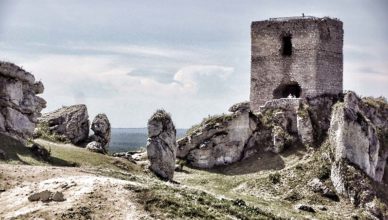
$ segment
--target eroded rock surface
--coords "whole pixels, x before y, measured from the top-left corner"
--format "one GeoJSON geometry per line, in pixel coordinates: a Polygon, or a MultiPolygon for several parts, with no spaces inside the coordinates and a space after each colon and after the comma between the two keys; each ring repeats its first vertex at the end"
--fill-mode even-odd
{"type": "Polygon", "coordinates": [[[94,133],[90,138],[93,141],[99,142],[106,153],[110,141],[111,135],[111,126],[107,116],[106,115],[102,113],[103,114],[98,114],[94,119],[91,125],[91,129],[92,129],[94,133]]]}
{"type": "MultiPolygon", "coordinates": [[[[330,142],[334,155],[334,160],[339,161],[345,159],[356,165],[374,180],[381,182],[384,176],[385,162],[388,157],[388,149],[380,139],[388,129],[388,121],[387,123],[388,114],[382,116],[382,118],[378,118],[377,115],[371,117],[375,117],[375,121],[385,121],[385,123],[375,125],[367,116],[363,102],[352,92],[345,94],[344,103],[338,103],[335,107],[332,115],[330,131],[330,142]]],[[[386,104],[385,108],[388,108],[388,104],[386,104]]]]}
{"type": "Polygon", "coordinates": [[[45,114],[39,118],[39,124],[42,126],[48,126],[50,132],[59,135],[63,136],[71,142],[71,143],[76,144],[86,140],[89,134],[89,119],[87,108],[85,105],[81,104],[61,108],[55,111],[45,114]]]}
{"type": "Polygon", "coordinates": [[[18,66],[7,62],[0,62],[0,132],[16,138],[22,141],[32,136],[38,117],[41,116],[41,110],[46,107],[46,100],[36,95],[43,93],[44,87],[40,81],[36,82],[34,76],[30,73],[24,70],[18,66]]]}
{"type": "Polygon", "coordinates": [[[188,136],[178,141],[178,150],[177,157],[187,160],[190,165],[202,168],[210,168],[214,166],[229,164],[240,160],[243,156],[245,146],[256,127],[257,122],[254,121],[255,116],[251,115],[249,108],[249,104],[243,103],[238,103],[230,108],[231,114],[216,116],[211,117],[207,119],[196,128],[189,132],[188,136]]]}
{"type": "Polygon", "coordinates": [[[309,148],[314,142],[314,131],[308,110],[308,102],[304,99],[291,98],[293,99],[281,99],[269,101],[261,108],[261,112],[257,113],[253,113],[250,109],[248,102],[239,103],[233,106],[229,109],[232,113],[207,118],[201,124],[190,129],[187,136],[178,141],[178,150],[177,157],[186,160],[191,166],[203,168],[211,168],[215,166],[230,164],[250,156],[260,151],[270,151],[274,153],[280,153],[285,149],[299,142],[309,148]]]}
{"type": "Polygon", "coordinates": [[[176,154],[176,130],[172,120],[169,114],[163,110],[159,110],[154,113],[148,122],[148,131],[147,152],[148,158],[150,162],[150,169],[157,175],[164,179],[172,180],[174,175],[176,154]]]}
{"type": "Polygon", "coordinates": [[[376,193],[373,186],[372,181],[382,182],[386,180],[388,174],[386,163],[388,156],[387,136],[388,126],[388,106],[387,101],[368,98],[360,99],[354,92],[349,92],[345,95],[343,103],[337,103],[334,108],[331,119],[331,124],[329,132],[329,138],[333,159],[332,157],[331,180],[338,194],[350,199],[353,204],[362,206],[372,201],[376,193]]]}

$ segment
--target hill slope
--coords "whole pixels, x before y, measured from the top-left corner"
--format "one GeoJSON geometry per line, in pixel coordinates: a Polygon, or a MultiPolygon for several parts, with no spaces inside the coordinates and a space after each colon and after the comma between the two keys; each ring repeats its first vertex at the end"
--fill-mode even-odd
{"type": "Polygon", "coordinates": [[[184,171],[175,173],[175,179],[179,184],[161,181],[137,164],[108,156],[93,153],[71,145],[57,144],[41,140],[35,141],[51,150],[51,154],[54,159],[50,162],[45,162],[31,155],[30,151],[21,144],[10,140],[1,143],[0,147],[10,155],[9,160],[0,164],[1,189],[6,191],[0,193],[0,215],[6,219],[14,217],[21,218],[102,219],[110,218],[137,219],[260,219],[316,218],[323,219],[349,218],[353,216],[368,216],[361,210],[355,209],[345,201],[337,202],[324,197],[317,193],[313,193],[308,189],[307,182],[314,177],[326,178],[322,170],[322,160],[319,156],[322,152],[309,152],[296,147],[279,154],[266,153],[235,164],[226,168],[217,168],[209,170],[201,170],[184,167],[184,171]],[[27,196],[45,190],[64,192],[65,202],[29,202],[27,196]],[[312,205],[316,213],[297,210],[294,206],[299,203],[312,205]]]}

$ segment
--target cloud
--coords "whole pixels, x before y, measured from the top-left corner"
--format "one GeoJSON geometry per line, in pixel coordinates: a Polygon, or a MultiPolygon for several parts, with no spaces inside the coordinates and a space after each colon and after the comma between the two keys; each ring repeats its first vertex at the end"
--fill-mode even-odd
{"type": "Polygon", "coordinates": [[[381,74],[382,72],[370,66],[365,66],[358,68],[358,71],[357,72],[369,74],[371,73],[374,74],[381,74]]]}
{"type": "Polygon", "coordinates": [[[228,78],[233,73],[234,69],[233,67],[229,67],[216,65],[191,65],[193,66],[188,66],[181,69],[175,74],[174,79],[176,81],[184,88],[191,91],[195,92],[201,96],[217,96],[221,94],[225,94],[230,86],[226,82],[228,78]]]}

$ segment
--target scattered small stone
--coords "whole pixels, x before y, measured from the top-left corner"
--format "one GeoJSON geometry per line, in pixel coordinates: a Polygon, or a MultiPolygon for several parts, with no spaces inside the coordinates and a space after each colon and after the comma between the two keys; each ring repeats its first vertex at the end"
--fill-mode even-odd
{"type": "Polygon", "coordinates": [[[65,200],[63,195],[64,194],[60,192],[56,192],[52,193],[52,192],[48,190],[44,190],[44,191],[36,193],[34,193],[28,197],[28,200],[32,202],[35,201],[49,202],[50,201],[56,201],[58,202],[63,201],[65,200]]]}
{"type": "Polygon", "coordinates": [[[184,171],[183,170],[183,164],[176,164],[175,167],[175,171],[180,172],[184,171]]]}
{"type": "Polygon", "coordinates": [[[315,206],[320,210],[323,211],[327,211],[328,210],[327,207],[326,207],[322,205],[317,205],[319,206],[315,206]]]}
{"type": "Polygon", "coordinates": [[[88,149],[90,151],[98,153],[104,153],[105,151],[101,143],[95,141],[91,141],[93,142],[88,143],[86,147],[86,149],[88,149]]]}
{"type": "Polygon", "coordinates": [[[323,196],[330,199],[334,201],[339,201],[339,198],[337,194],[323,183],[320,179],[316,178],[313,178],[308,184],[309,188],[314,192],[319,193],[323,196]]]}
{"type": "Polygon", "coordinates": [[[49,201],[51,194],[51,192],[47,190],[44,191],[36,193],[33,194],[28,197],[28,200],[31,201],[41,201],[45,202],[49,201]]]}
{"type": "Polygon", "coordinates": [[[56,192],[54,193],[53,193],[51,197],[53,201],[60,202],[65,200],[64,197],[63,193],[61,192],[56,192]]]}
{"type": "Polygon", "coordinates": [[[115,153],[111,156],[116,157],[124,158],[136,164],[136,160],[131,156],[133,155],[132,152],[117,152],[119,153],[115,153]]]}
{"type": "Polygon", "coordinates": [[[302,204],[297,204],[295,207],[295,209],[308,212],[315,213],[315,212],[314,208],[308,205],[302,204]]]}

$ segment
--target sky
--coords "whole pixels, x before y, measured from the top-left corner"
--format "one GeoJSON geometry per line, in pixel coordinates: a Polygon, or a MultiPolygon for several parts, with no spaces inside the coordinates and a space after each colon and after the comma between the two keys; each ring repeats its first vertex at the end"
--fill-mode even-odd
{"type": "Polygon", "coordinates": [[[45,113],[64,106],[82,103],[87,105],[90,119],[99,113],[106,113],[113,127],[146,127],[148,118],[158,109],[162,108],[171,113],[173,120],[177,128],[187,128],[199,122],[205,117],[226,112],[231,105],[238,102],[249,100],[250,76],[250,25],[252,21],[263,20],[273,17],[298,16],[302,14],[320,17],[326,16],[338,18],[344,22],[344,89],[354,91],[363,96],[388,96],[388,0],[335,0],[321,1],[311,0],[281,1],[259,0],[224,0],[220,1],[198,0],[145,0],[141,1],[97,0],[33,0],[0,0],[0,60],[12,62],[23,67],[44,83],[46,91],[41,95],[47,102],[45,113]]]}

